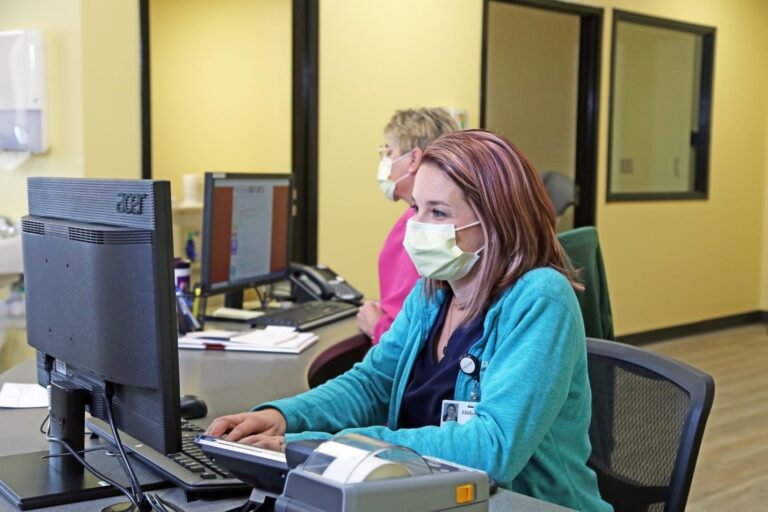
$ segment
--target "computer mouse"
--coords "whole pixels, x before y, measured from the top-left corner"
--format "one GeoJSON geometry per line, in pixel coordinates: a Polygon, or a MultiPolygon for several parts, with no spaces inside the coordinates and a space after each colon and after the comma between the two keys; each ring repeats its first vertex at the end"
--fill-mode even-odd
{"type": "Polygon", "coordinates": [[[185,395],[181,397],[180,404],[180,409],[181,417],[188,420],[193,419],[202,418],[207,415],[207,404],[195,395],[185,395]]]}

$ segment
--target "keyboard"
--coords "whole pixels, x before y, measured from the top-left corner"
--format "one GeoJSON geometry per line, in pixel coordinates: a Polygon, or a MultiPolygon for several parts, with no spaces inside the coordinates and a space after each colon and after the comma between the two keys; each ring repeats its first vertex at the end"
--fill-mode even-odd
{"type": "Polygon", "coordinates": [[[295,327],[299,330],[304,331],[342,319],[357,314],[358,307],[348,303],[336,301],[314,301],[295,305],[291,308],[272,311],[249,321],[252,326],[266,326],[271,325],[295,327]]]}
{"type": "MultiPolygon", "coordinates": [[[[123,432],[119,433],[126,451],[134,454],[137,458],[184,490],[199,496],[250,491],[251,487],[236,478],[225,469],[215,464],[194,442],[196,435],[205,432],[202,428],[186,420],[181,420],[182,452],[164,455],[123,432]]],[[[92,433],[114,444],[109,424],[96,418],[89,418],[85,423],[92,433]]]]}

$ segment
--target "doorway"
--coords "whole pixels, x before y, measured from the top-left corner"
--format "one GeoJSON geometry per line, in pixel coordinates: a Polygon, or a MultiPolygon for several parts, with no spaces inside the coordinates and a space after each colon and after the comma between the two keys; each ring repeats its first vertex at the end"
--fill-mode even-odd
{"type": "Polygon", "coordinates": [[[182,174],[212,171],[271,173],[291,173],[294,185],[294,209],[292,229],[292,260],[308,264],[317,263],[317,235],[318,55],[319,10],[317,0],[240,0],[179,2],[175,0],[138,0],[140,21],[142,140],[142,177],[176,181],[175,189],[180,196],[182,174]]]}
{"type": "Polygon", "coordinates": [[[550,194],[558,214],[558,232],[595,223],[597,156],[597,118],[598,114],[600,41],[602,26],[602,9],[549,0],[484,0],[482,77],[481,126],[506,136],[524,152],[541,174],[548,188],[560,191],[550,194]]]}

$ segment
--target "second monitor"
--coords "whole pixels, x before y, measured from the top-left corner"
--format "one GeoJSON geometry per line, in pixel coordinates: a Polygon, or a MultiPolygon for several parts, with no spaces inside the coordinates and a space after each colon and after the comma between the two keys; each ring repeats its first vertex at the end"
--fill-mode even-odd
{"type": "Polygon", "coordinates": [[[292,193],[291,175],[270,174],[215,173],[210,172],[205,174],[205,204],[203,224],[203,241],[201,279],[202,295],[228,293],[227,306],[242,309],[242,291],[251,287],[288,279],[291,235],[292,193]]]}

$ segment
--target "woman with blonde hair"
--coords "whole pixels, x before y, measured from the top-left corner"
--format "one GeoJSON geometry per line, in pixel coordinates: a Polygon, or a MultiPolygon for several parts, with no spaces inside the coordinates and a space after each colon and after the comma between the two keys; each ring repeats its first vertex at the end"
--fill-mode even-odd
{"type": "Polygon", "coordinates": [[[600,498],[595,474],[586,464],[591,451],[588,433],[591,409],[584,328],[574,289],[579,287],[568,271],[555,232],[555,214],[536,171],[524,155],[506,139],[490,132],[475,130],[443,135],[426,150],[413,189],[414,217],[408,221],[404,245],[423,279],[416,285],[389,331],[358,365],[341,376],[301,395],[260,405],[252,412],[217,418],[208,429],[213,436],[228,433],[230,439],[276,449],[291,441],[354,432],[411,448],[415,451],[486,471],[505,488],[577,510],[609,511],[612,507],[600,498]],[[457,403],[459,421],[441,421],[442,405],[447,401],[457,403]]]}
{"type": "MultiPolygon", "coordinates": [[[[458,124],[445,108],[398,109],[384,129],[386,143],[380,147],[380,160],[377,176],[381,188],[386,198],[392,201],[402,200],[410,205],[414,179],[427,146],[440,135],[458,130],[458,124]]],[[[402,245],[407,222],[414,214],[409,207],[392,227],[380,252],[378,261],[380,301],[366,301],[358,311],[357,326],[377,344],[381,336],[388,329],[401,309],[404,301],[420,277],[402,245]]]]}

